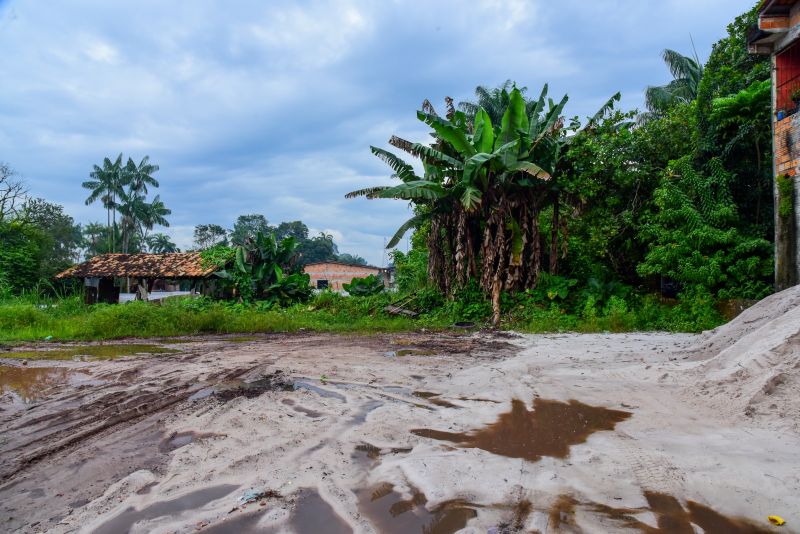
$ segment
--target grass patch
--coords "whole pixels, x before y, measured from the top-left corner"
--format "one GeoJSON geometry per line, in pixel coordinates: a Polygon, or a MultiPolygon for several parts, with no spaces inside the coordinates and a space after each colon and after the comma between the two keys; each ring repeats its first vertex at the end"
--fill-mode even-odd
{"type": "MultiPolygon", "coordinates": [[[[398,296],[386,293],[365,297],[346,297],[324,291],[310,302],[285,308],[255,304],[247,305],[201,299],[172,299],[159,305],[143,302],[133,302],[122,305],[85,305],[78,297],[42,302],[17,299],[0,301],[0,345],[27,341],[56,340],[106,340],[124,338],[164,338],[163,344],[190,343],[192,339],[178,337],[207,334],[244,334],[226,338],[230,343],[243,343],[258,340],[257,333],[307,331],[333,333],[367,334],[414,331],[423,328],[434,330],[448,328],[458,321],[474,321],[477,327],[485,326],[491,308],[480,293],[466,294],[454,301],[432,300],[428,311],[415,319],[387,315],[383,308],[398,296]]],[[[693,295],[669,305],[648,294],[609,298],[601,303],[592,299],[577,299],[573,302],[559,301],[531,294],[522,294],[504,299],[502,328],[530,333],[663,331],[696,332],[712,328],[725,322],[708,295],[693,295]]],[[[68,359],[86,352],[72,353],[62,356],[68,359]]],[[[160,347],[159,352],[170,352],[160,347]]]]}
{"type": "Polygon", "coordinates": [[[108,360],[126,356],[141,354],[162,354],[179,352],[178,350],[151,344],[105,344],[101,345],[62,347],[54,349],[8,352],[1,354],[6,358],[37,360],[64,360],[87,359],[108,360]]]}

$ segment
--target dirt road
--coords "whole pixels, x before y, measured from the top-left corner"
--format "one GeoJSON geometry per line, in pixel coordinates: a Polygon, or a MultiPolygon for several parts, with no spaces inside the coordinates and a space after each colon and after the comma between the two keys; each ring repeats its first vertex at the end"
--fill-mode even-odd
{"type": "Polygon", "coordinates": [[[800,523],[800,433],[793,412],[781,415],[781,403],[739,404],[721,401],[724,390],[708,386],[699,374],[707,359],[691,356],[696,336],[655,334],[521,336],[455,332],[351,337],[306,334],[148,341],[176,352],[125,356],[108,360],[0,360],[0,411],[0,532],[405,532],[694,532],[695,525],[709,532],[797,532],[800,523]],[[767,515],[780,514],[788,523],[779,529],[767,523],[767,515]]]}

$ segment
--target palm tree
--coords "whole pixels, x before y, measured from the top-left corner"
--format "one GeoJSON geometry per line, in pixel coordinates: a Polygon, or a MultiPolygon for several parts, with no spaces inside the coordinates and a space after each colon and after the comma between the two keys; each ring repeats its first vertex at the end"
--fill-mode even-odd
{"type": "Polygon", "coordinates": [[[169,227],[169,223],[166,217],[172,214],[171,210],[166,207],[159,195],[156,195],[150,203],[145,205],[142,215],[139,219],[139,228],[142,241],[146,241],[148,231],[152,230],[156,225],[169,227]]]}
{"type": "Polygon", "coordinates": [[[123,217],[121,225],[123,245],[123,252],[128,252],[131,236],[134,232],[138,232],[143,243],[146,237],[145,228],[152,229],[154,224],[162,224],[159,220],[167,221],[162,216],[171,214],[157,196],[153,204],[147,204],[146,199],[149,187],[159,188],[159,183],[152,175],[159,170],[159,166],[150,163],[149,156],[144,156],[138,165],[129,157],[123,171],[124,181],[128,188],[121,196],[122,201],[119,210],[123,217]],[[165,209],[165,213],[157,213],[165,209]]]}
{"type": "Polygon", "coordinates": [[[150,252],[157,253],[171,253],[180,252],[179,248],[171,241],[170,237],[162,233],[157,233],[147,237],[147,244],[150,252]]]}
{"type": "Polygon", "coordinates": [[[662,54],[662,58],[669,69],[674,79],[666,85],[660,86],[648,86],[645,92],[645,104],[651,115],[659,116],[678,103],[690,102],[696,99],[703,72],[703,67],[698,57],[691,58],[669,49],[665,49],[662,54]]]}
{"type": "Polygon", "coordinates": [[[122,165],[122,155],[121,152],[113,163],[109,158],[104,158],[102,167],[95,164],[90,175],[91,180],[82,183],[82,187],[90,190],[92,194],[86,199],[85,204],[89,205],[100,199],[107,210],[107,225],[109,233],[110,251],[114,253],[114,233],[113,229],[116,225],[117,197],[124,197],[125,176],[122,165]]]}
{"type": "Polygon", "coordinates": [[[149,156],[145,155],[138,165],[129,157],[124,171],[129,175],[129,185],[131,190],[137,193],[146,195],[148,192],[147,185],[158,188],[160,183],[151,175],[159,170],[159,166],[149,162],[149,156]]]}

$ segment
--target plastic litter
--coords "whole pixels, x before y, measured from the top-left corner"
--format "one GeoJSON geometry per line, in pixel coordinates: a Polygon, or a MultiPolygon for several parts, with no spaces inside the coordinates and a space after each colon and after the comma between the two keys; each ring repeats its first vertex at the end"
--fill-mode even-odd
{"type": "Polygon", "coordinates": [[[785,524],[785,520],[779,516],[775,515],[769,515],[768,519],[770,523],[777,526],[781,526],[785,524]]]}

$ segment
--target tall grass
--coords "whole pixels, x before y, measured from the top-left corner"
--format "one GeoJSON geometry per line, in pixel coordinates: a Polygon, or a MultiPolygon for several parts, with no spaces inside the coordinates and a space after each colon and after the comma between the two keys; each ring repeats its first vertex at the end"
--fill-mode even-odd
{"type": "Polygon", "coordinates": [[[344,297],[335,296],[337,306],[323,300],[320,307],[306,304],[283,309],[279,308],[263,309],[256,306],[229,305],[225,303],[182,299],[168,300],[161,305],[142,302],[132,302],[121,305],[84,305],[80,297],[72,297],[58,300],[8,299],[0,303],[0,341],[23,341],[49,338],[65,340],[93,340],[132,337],[152,337],[216,333],[289,332],[303,329],[324,332],[378,332],[412,330],[418,326],[411,319],[386,316],[377,308],[370,310],[366,299],[348,299],[359,303],[343,306],[344,297]]]}

